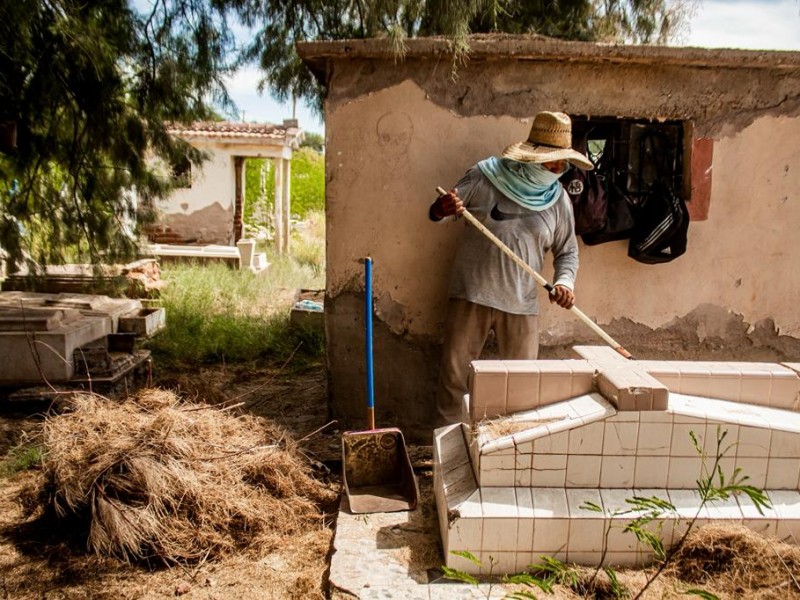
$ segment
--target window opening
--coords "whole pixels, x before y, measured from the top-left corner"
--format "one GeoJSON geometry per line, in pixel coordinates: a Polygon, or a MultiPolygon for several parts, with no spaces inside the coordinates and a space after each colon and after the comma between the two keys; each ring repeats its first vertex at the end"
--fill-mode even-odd
{"type": "Polygon", "coordinates": [[[660,178],[681,196],[683,189],[683,145],[684,127],[681,121],[654,122],[643,119],[627,119],[612,117],[595,117],[573,116],[573,147],[585,151],[596,167],[598,175],[605,181],[607,194],[622,195],[633,204],[637,204],[647,192],[655,179],[660,178]],[[644,143],[649,136],[658,141],[653,144],[644,143]]]}
{"type": "Polygon", "coordinates": [[[192,166],[190,160],[184,157],[171,165],[172,178],[177,188],[192,188],[192,166]]]}

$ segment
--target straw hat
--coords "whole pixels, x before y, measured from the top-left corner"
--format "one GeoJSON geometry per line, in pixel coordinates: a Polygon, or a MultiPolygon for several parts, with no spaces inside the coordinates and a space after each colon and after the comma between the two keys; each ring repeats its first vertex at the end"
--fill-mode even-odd
{"type": "Polygon", "coordinates": [[[572,149],[572,131],[570,117],[564,113],[544,111],[535,116],[530,133],[527,140],[510,145],[502,153],[503,157],[522,162],[541,163],[562,160],[567,160],[574,165],[585,170],[590,170],[594,167],[587,157],[572,149]]]}

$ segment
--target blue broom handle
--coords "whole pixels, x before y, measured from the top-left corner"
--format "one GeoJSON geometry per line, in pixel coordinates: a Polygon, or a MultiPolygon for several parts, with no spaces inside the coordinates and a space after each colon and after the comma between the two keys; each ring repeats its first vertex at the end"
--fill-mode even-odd
{"type": "Polygon", "coordinates": [[[372,261],[371,257],[366,257],[365,262],[365,312],[366,334],[365,344],[366,364],[367,393],[369,430],[375,430],[374,402],[374,384],[373,361],[373,315],[372,292],[372,261]]]}

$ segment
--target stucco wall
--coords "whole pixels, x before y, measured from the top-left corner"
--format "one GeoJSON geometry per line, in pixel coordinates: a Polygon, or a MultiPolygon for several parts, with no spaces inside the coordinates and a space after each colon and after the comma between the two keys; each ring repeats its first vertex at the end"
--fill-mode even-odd
{"type": "MultiPolygon", "coordinates": [[[[671,263],[650,267],[627,258],[625,242],[582,248],[576,293],[580,307],[641,358],[797,358],[800,354],[800,245],[796,228],[800,220],[800,161],[795,150],[800,137],[800,80],[797,69],[722,67],[680,64],[680,51],[672,62],[659,65],[622,62],[506,59],[472,61],[453,84],[447,59],[407,58],[404,64],[378,58],[328,59],[327,142],[327,283],[326,316],[333,410],[338,416],[357,417],[363,413],[363,274],[358,258],[370,254],[375,260],[376,335],[375,348],[376,405],[380,424],[395,422],[424,438],[434,394],[450,266],[464,223],[431,224],[426,215],[436,186],[450,187],[473,162],[502,150],[507,144],[527,137],[531,115],[546,109],[586,115],[689,120],[697,135],[714,138],[710,218],[690,225],[688,254],[671,263]]],[[[568,313],[542,302],[543,355],[562,355],[570,343],[598,340],[568,313]]]]}
{"type": "Polygon", "coordinates": [[[191,188],[180,188],[161,203],[162,221],[177,233],[185,237],[196,238],[198,242],[210,244],[231,244],[233,239],[233,224],[235,181],[233,155],[227,152],[197,145],[209,154],[209,159],[200,167],[192,167],[191,188]]]}
{"type": "MultiPolygon", "coordinates": [[[[207,159],[200,167],[192,166],[191,187],[176,189],[171,196],[160,202],[161,221],[175,232],[185,237],[195,239],[198,243],[227,245],[233,243],[236,178],[234,162],[236,157],[259,159],[265,158],[277,162],[291,160],[292,150],[297,142],[293,137],[288,146],[281,139],[278,144],[273,140],[247,139],[239,141],[223,141],[199,137],[186,140],[198,149],[206,153],[207,159]]],[[[243,202],[247,202],[243,189],[243,202]]]]}

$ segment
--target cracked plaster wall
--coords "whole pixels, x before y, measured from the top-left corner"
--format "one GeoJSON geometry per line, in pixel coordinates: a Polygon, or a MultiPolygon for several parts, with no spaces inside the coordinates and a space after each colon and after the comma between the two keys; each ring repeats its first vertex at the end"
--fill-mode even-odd
{"type": "Polygon", "coordinates": [[[235,189],[233,157],[230,153],[200,144],[195,144],[201,149],[209,153],[209,159],[199,167],[192,165],[191,187],[177,189],[160,203],[161,221],[181,236],[195,239],[199,242],[207,244],[231,244],[233,234],[233,216],[235,189]]]}
{"type": "MultiPolygon", "coordinates": [[[[363,416],[363,274],[358,258],[370,254],[375,260],[377,409],[380,424],[397,423],[424,437],[433,400],[450,267],[464,223],[430,223],[426,214],[436,186],[451,187],[471,164],[528,135],[530,115],[548,108],[581,114],[692,120],[696,134],[714,138],[712,191],[708,220],[691,223],[688,254],[669,264],[648,266],[627,258],[625,241],[581,249],[581,263],[576,290],[579,306],[633,352],[647,357],[796,358],[800,353],[800,247],[795,226],[800,222],[800,162],[795,150],[800,135],[800,83],[796,71],[719,69],[630,65],[484,61],[467,66],[456,85],[448,83],[449,65],[419,60],[400,64],[358,59],[334,64],[326,108],[327,140],[327,288],[326,313],[333,411],[343,417],[363,416]]],[[[574,342],[602,343],[568,313],[542,302],[542,342],[556,354],[574,342]]]]}
{"type": "Polygon", "coordinates": [[[232,243],[233,221],[233,207],[223,208],[218,201],[192,212],[186,211],[178,213],[166,214],[162,216],[162,223],[169,226],[171,230],[185,238],[190,238],[201,244],[213,244],[228,245],[232,243]]]}

